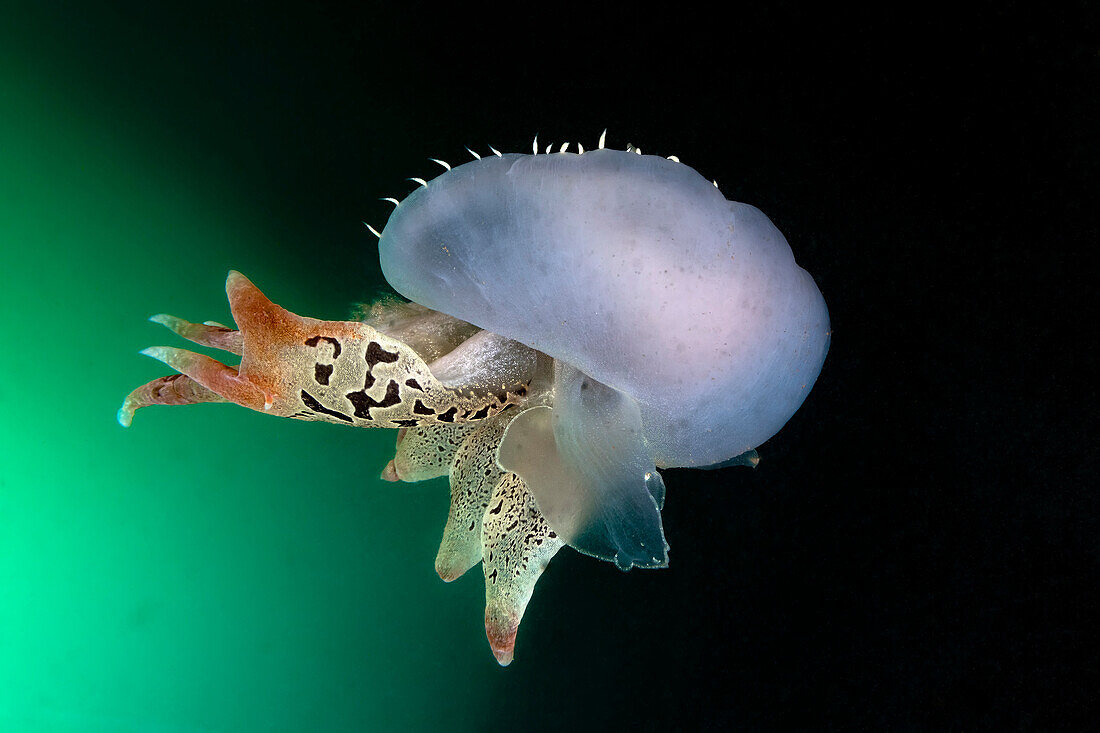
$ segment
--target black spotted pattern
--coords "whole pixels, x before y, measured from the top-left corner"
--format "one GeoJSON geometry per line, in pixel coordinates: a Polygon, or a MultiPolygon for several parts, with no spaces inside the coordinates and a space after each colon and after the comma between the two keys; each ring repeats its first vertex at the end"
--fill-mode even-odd
{"type": "Polygon", "coordinates": [[[333,358],[334,360],[340,356],[342,348],[340,343],[336,338],[316,335],[306,339],[305,344],[312,347],[317,347],[321,340],[329,342],[333,347],[333,358]]]}
{"type": "Polygon", "coordinates": [[[399,394],[399,385],[392,379],[387,386],[386,392],[382,400],[378,401],[366,394],[365,390],[348,393],[346,397],[355,407],[354,415],[364,420],[374,420],[369,411],[373,407],[383,408],[392,406],[401,402],[399,394]]]}
{"type": "MultiPolygon", "coordinates": [[[[367,368],[362,389],[345,395],[354,408],[354,416],[366,420],[374,420],[369,409],[390,407],[400,403],[399,387],[396,381],[391,380],[382,399],[377,401],[366,393],[376,384],[377,379],[372,372],[374,366],[380,363],[395,363],[400,357],[399,353],[387,351],[377,341],[369,341],[364,356],[367,368]]],[[[458,420],[481,420],[486,418],[497,408],[488,403],[477,410],[465,410],[460,415],[457,406],[452,406],[442,413],[437,413],[418,399],[411,410],[416,415],[434,416],[441,423],[454,423],[458,420]]],[[[323,406],[314,397],[303,390],[302,398],[306,405],[316,412],[332,416],[347,422],[354,421],[347,414],[323,406]]],[[[329,386],[335,368],[333,364],[325,364],[317,362],[314,371],[314,379],[319,385],[329,386]]],[[[304,340],[306,345],[316,347],[324,340],[333,346],[333,359],[338,358],[342,352],[341,344],[336,338],[317,335],[304,340]]],[[[394,426],[411,427],[419,425],[421,421],[416,419],[390,420],[394,426]]],[[[506,391],[494,396],[504,411],[513,405],[507,403],[508,397],[506,391]]],[[[404,383],[407,387],[424,392],[422,385],[415,378],[407,378],[404,383]]],[[[524,384],[515,391],[516,396],[523,397],[527,394],[527,388],[524,384]]]]}
{"type": "Polygon", "coordinates": [[[377,363],[392,363],[397,361],[399,357],[398,353],[385,351],[377,342],[371,341],[368,345],[365,355],[368,371],[374,367],[377,363]]]}
{"type": "Polygon", "coordinates": [[[324,385],[328,385],[329,381],[334,369],[334,365],[317,363],[315,365],[315,380],[319,384],[324,385]]]}
{"type": "Polygon", "coordinates": [[[315,398],[304,390],[301,390],[301,398],[306,406],[316,412],[332,416],[347,422],[353,422],[351,417],[341,412],[327,408],[323,405],[315,398]]]}

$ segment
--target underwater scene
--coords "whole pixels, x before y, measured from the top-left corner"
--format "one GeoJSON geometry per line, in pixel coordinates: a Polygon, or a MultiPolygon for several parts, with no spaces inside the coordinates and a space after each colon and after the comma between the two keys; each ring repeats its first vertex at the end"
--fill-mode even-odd
{"type": "MultiPolygon", "coordinates": [[[[405,197],[443,154],[478,162],[449,135],[413,134],[402,125],[413,110],[383,110],[375,126],[330,149],[313,125],[328,113],[284,100],[286,83],[310,85],[303,70],[238,68],[234,60],[207,58],[208,43],[229,54],[242,39],[219,41],[192,27],[158,37],[190,45],[186,62],[156,57],[153,37],[124,39],[125,31],[148,33],[156,16],[82,17],[98,31],[85,37],[74,10],[46,9],[26,13],[27,28],[39,28],[4,49],[3,143],[4,326],[21,345],[5,351],[0,726],[7,730],[482,730],[491,722],[529,716],[532,701],[561,706],[537,681],[558,676],[553,658],[582,656],[621,704],[663,677],[645,659],[696,643],[689,627],[652,648],[644,615],[652,607],[687,590],[661,584],[661,571],[616,569],[668,565],[658,503],[664,503],[659,465],[713,465],[747,452],[762,440],[758,433],[730,436],[724,445],[700,430],[670,436],[660,458],[642,443],[620,460],[639,462],[637,488],[619,483],[623,492],[642,490],[633,529],[628,518],[601,539],[559,538],[538,513],[524,483],[493,488],[500,474],[494,456],[505,422],[490,426],[489,454],[468,447],[446,432],[451,446],[439,471],[420,464],[433,458],[442,433],[424,433],[417,420],[434,410],[434,426],[473,416],[490,423],[500,410],[535,402],[533,381],[556,378],[514,347],[476,346],[474,355],[500,381],[485,410],[464,392],[484,376],[457,365],[462,393],[436,381],[448,367],[424,366],[472,333],[460,321],[433,319],[427,341],[378,323],[399,320],[398,302],[378,265],[379,241],[362,219],[382,227],[392,206],[380,197],[405,197]],[[228,349],[277,383],[280,363],[261,368],[259,354],[285,327],[270,327],[276,308],[237,268],[257,279],[266,294],[329,329],[288,338],[310,354],[302,390],[286,361],[296,405],[249,404],[251,392],[210,392],[205,378],[228,349]],[[477,537],[449,515],[446,474],[459,444],[495,473],[476,512],[477,537]],[[399,380],[398,406],[388,408],[380,392],[346,414],[319,405],[328,388],[353,378],[322,363],[366,349],[368,383],[399,380]],[[365,166],[344,191],[327,179],[323,194],[283,169],[280,158],[309,159],[326,177],[358,160],[365,166]],[[516,629],[541,568],[568,541],[610,562],[562,551],[545,574],[516,641],[516,629]],[[339,330],[377,300],[374,336],[339,330]],[[336,424],[307,425],[224,404],[229,398],[271,414],[303,417],[307,412],[336,424]],[[292,120],[268,125],[266,104],[286,105],[292,120]],[[390,430],[351,430],[340,423],[384,420],[390,430]],[[348,161],[314,161],[354,141],[348,161]],[[161,378],[167,368],[149,355],[193,376],[161,378]],[[215,402],[181,410],[141,405],[215,402]],[[446,532],[470,534],[437,551],[446,532]],[[29,317],[45,327],[16,336],[29,317]],[[553,589],[581,580],[567,598],[553,589]]],[[[664,157],[643,157],[600,129],[582,129],[596,170],[655,164],[698,188],[679,196],[726,202],[708,178],[664,157]]],[[[581,404],[585,445],[614,438],[617,424],[639,419],[616,389],[581,404]],[[584,403],[615,412],[607,429],[584,403]]],[[[769,419],[768,436],[795,411],[820,367],[828,318],[816,316],[817,341],[791,405],[769,419]]],[[[717,471],[721,483],[755,481],[748,457],[717,471]]],[[[509,133],[507,153],[528,152],[531,141],[509,133]]],[[[297,59],[301,51],[271,46],[279,65],[297,59]]],[[[678,321],[641,320],[636,329],[675,329],[678,321]]],[[[646,371],[668,382],[678,373],[651,362],[646,371]]],[[[668,480],[669,492],[699,480],[689,475],[668,480]]],[[[671,413],[661,402],[650,408],[658,423],[671,413]]],[[[513,264],[506,279],[529,291],[513,264]]],[[[700,541],[717,525],[703,517],[700,541]]]]}
{"type": "MultiPolygon", "coordinates": [[[[540,25],[538,12],[495,25],[467,8],[438,12],[427,4],[217,4],[177,7],[122,3],[17,3],[0,28],[0,403],[0,731],[106,732],[996,729],[991,712],[1021,705],[1024,729],[1057,699],[1068,710],[1089,694],[1083,682],[1054,685],[1051,639],[1017,622],[1015,592],[1024,583],[1053,618],[1058,574],[1047,542],[1076,542],[1062,503],[1026,470],[994,484],[983,473],[1004,455],[990,423],[1002,392],[954,383],[958,363],[990,363],[1002,351],[989,330],[956,317],[958,284],[929,250],[925,213],[934,209],[953,233],[978,220],[995,229],[950,250],[960,271],[985,271],[987,241],[1011,242],[1012,231],[974,189],[1000,148],[936,136],[935,106],[949,72],[916,73],[890,43],[869,36],[854,45],[818,32],[828,18],[759,11],[731,47],[725,30],[690,14],[641,21],[598,10],[563,36],[503,32],[540,25]],[[942,184],[939,163],[958,160],[959,169],[942,184]]],[[[1071,493],[1083,468],[1055,460],[1071,493]]]]}

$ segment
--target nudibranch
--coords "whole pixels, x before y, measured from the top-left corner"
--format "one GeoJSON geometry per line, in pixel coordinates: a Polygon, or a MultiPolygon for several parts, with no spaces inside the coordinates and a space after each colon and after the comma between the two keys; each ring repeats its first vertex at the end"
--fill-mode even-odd
{"type": "Polygon", "coordinates": [[[785,237],[760,210],[726,199],[712,182],[676,159],[604,148],[602,137],[596,150],[488,155],[446,170],[399,202],[379,236],[380,265],[387,281],[410,302],[378,302],[357,321],[324,321],[295,315],[270,301],[242,275],[231,271],[225,285],[236,329],[161,315],[152,318],[190,341],[240,355],[237,368],[180,348],[156,347],[143,351],[178,371],[132,391],[118,414],[124,426],[143,405],[229,401],[270,415],[398,430],[395,457],[381,473],[385,480],[418,481],[448,475],[452,502],[435,567],[447,582],[481,562],[486,583],[486,633],[499,664],[511,663],[518,626],[540,574],[563,545],[629,569],[665,567],[669,557],[660,515],[665,489],[658,468],[756,465],[756,447],[776,433],[803,403],[822,367],[831,336],[827,308],[815,281],[795,261],[785,237]]]}

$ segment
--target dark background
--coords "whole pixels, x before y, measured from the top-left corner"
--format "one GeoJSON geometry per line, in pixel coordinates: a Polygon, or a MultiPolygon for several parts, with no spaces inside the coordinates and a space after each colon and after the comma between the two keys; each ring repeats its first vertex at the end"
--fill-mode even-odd
{"type": "Polygon", "coordinates": [[[300,262],[302,283],[321,282],[342,303],[368,297],[380,286],[360,221],[383,225],[389,208],[376,199],[412,190],[405,178],[437,173],[426,157],[465,160],[464,146],[526,152],[532,141],[594,145],[605,126],[611,148],[634,143],[648,153],[674,154],[720,184],[725,196],[755,204],[774,220],[827,298],[834,332],[830,354],[812,395],[784,430],[763,446],[758,470],[668,471],[664,523],[672,549],[670,570],[621,575],[609,565],[563,551],[540,584],[520,634],[515,665],[502,672],[483,718],[455,725],[494,730],[747,729],[1074,729],[1093,719],[1097,658],[1081,637],[1096,622],[1095,381],[1085,347],[1095,342],[1096,322],[1084,314],[1095,280],[1098,28],[1085,3],[1068,3],[1058,12],[1008,2],[970,11],[924,6],[885,10],[825,8],[810,12],[788,3],[728,5],[729,15],[672,3],[655,8],[488,8],[392,2],[339,5],[118,3],[94,9],[50,3],[13,20],[49,41],[38,62],[63,72],[76,60],[91,70],[80,94],[133,111],[118,124],[159,128],[217,161],[229,184],[245,185],[284,236],[272,245],[271,258],[290,257],[303,239],[354,254],[339,268],[319,257],[300,262]]]}

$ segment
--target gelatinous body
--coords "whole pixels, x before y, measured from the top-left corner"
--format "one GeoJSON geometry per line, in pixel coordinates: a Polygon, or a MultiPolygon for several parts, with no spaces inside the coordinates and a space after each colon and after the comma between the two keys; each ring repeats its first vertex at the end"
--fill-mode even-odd
{"type": "Polygon", "coordinates": [[[688,166],[662,158],[604,149],[578,154],[494,156],[463,165],[413,192],[394,212],[379,241],[381,266],[389,284],[410,300],[520,342],[563,361],[638,402],[651,453],[659,466],[707,466],[754,448],[779,430],[803,401],[820,370],[827,347],[829,324],[824,301],[812,278],[796,264],[786,240],[765,215],[753,206],[727,201],[716,187],[688,166]]]}
{"type": "Polygon", "coordinates": [[[511,662],[517,628],[539,575],[562,545],[629,567],[663,567],[669,559],[660,514],[665,491],[658,467],[757,464],[756,446],[778,431],[803,402],[820,370],[830,341],[827,309],[813,279],[796,264],[785,238],[757,208],[726,200],[713,185],[679,161],[602,149],[583,154],[495,155],[450,169],[400,202],[380,237],[380,260],[386,279],[412,303],[379,303],[361,321],[322,321],[298,316],[274,304],[240,274],[231,272],[226,288],[238,330],[163,316],[153,318],[185,338],[242,355],[238,368],[180,349],[159,347],[145,351],[181,372],[135,389],[118,414],[124,425],[142,405],[229,401],[279,416],[399,430],[396,454],[381,476],[390,481],[417,481],[447,475],[451,485],[451,509],[435,566],[443,580],[452,580],[481,561],[486,579],[486,630],[498,662],[511,662]]]}

